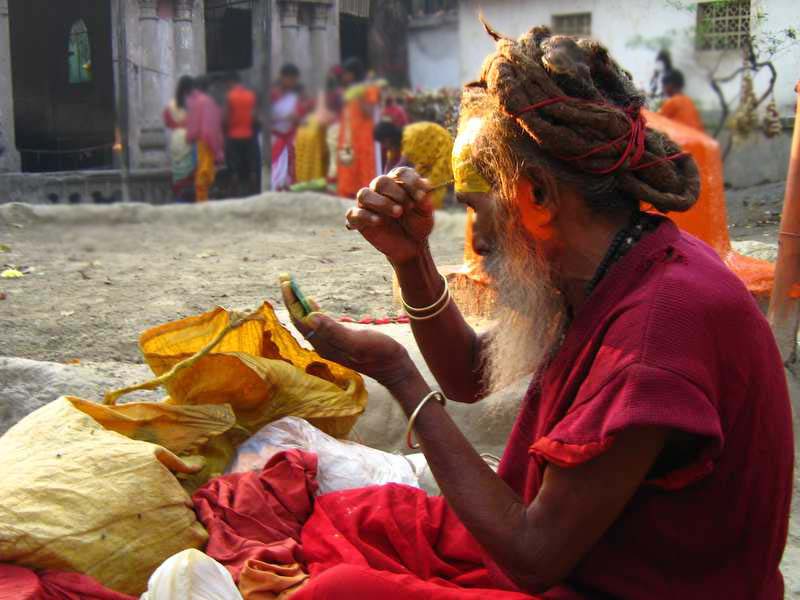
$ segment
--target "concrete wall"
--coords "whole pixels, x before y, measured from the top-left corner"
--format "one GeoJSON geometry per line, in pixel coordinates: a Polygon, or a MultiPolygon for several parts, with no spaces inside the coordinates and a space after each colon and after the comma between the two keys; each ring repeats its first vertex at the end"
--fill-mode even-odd
{"type": "Polygon", "coordinates": [[[457,16],[446,15],[414,19],[408,29],[408,53],[409,75],[411,87],[425,89],[448,87],[456,88],[460,86],[459,69],[459,32],[457,16]]]}
{"type": "MultiPolygon", "coordinates": [[[[701,111],[712,118],[719,109],[716,98],[707,80],[707,72],[716,68],[721,75],[730,72],[742,64],[738,51],[699,51],[695,49],[694,33],[696,20],[695,0],[672,1],[667,0],[544,0],[465,0],[459,6],[459,78],[462,84],[475,78],[486,55],[495,47],[478,20],[479,10],[501,34],[517,37],[536,24],[550,25],[553,14],[592,12],[592,35],[605,44],[618,61],[629,70],[640,88],[647,89],[655,67],[656,48],[643,46],[637,39],[655,40],[661,37],[669,45],[675,67],[682,70],[686,77],[687,93],[695,99],[701,111]]],[[[747,140],[734,146],[726,161],[726,183],[735,187],[744,187],[767,181],[779,181],[785,178],[792,130],[787,128],[779,138],[768,140],[757,133],[747,140]]],[[[775,96],[781,115],[789,122],[794,115],[796,99],[794,85],[800,75],[800,44],[788,47],[773,58],[778,74],[775,96]]],[[[800,3],[795,0],[752,0],[751,15],[763,10],[765,17],[758,26],[761,33],[778,32],[789,26],[800,24],[800,3]]],[[[734,99],[738,96],[740,85],[738,78],[724,86],[727,97],[734,99]]],[[[763,90],[769,75],[763,71],[754,83],[756,91],[763,90]]],[[[441,85],[450,80],[448,75],[439,79],[441,85]]]]}
{"type": "MultiPolygon", "coordinates": [[[[697,100],[701,110],[713,110],[716,106],[715,97],[706,79],[706,71],[719,65],[718,73],[726,73],[742,64],[738,51],[697,51],[694,44],[695,10],[675,6],[696,4],[695,0],[685,0],[680,3],[664,0],[543,0],[534,2],[527,0],[466,0],[459,5],[461,81],[465,82],[475,77],[485,56],[493,47],[492,41],[485,33],[477,17],[479,9],[496,29],[509,36],[518,36],[537,24],[550,25],[552,14],[592,12],[592,36],[605,44],[618,61],[630,70],[639,86],[646,89],[654,69],[655,50],[636,43],[638,38],[653,40],[663,37],[669,45],[675,66],[683,71],[687,79],[687,93],[697,100]]],[[[795,95],[793,88],[800,71],[800,46],[796,45],[776,55],[774,62],[779,74],[775,95],[782,115],[794,114],[795,95]]],[[[764,11],[765,18],[759,27],[760,32],[776,32],[800,23],[800,4],[795,0],[752,0],[751,15],[759,9],[764,11]]],[[[730,97],[738,93],[739,83],[735,81],[724,87],[730,97]]],[[[769,77],[764,73],[755,83],[757,91],[769,77]]]]}

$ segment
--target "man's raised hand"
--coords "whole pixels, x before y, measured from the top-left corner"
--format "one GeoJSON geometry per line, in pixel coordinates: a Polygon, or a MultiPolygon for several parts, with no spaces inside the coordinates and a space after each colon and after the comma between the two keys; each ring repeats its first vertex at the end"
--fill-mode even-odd
{"type": "Polygon", "coordinates": [[[398,167],[386,175],[375,178],[368,188],[362,188],[357,195],[357,206],[347,212],[347,228],[354,230],[358,230],[372,245],[386,256],[392,264],[399,265],[415,258],[425,247],[434,224],[434,209],[430,199],[431,184],[414,170],[408,167],[398,167]]]}

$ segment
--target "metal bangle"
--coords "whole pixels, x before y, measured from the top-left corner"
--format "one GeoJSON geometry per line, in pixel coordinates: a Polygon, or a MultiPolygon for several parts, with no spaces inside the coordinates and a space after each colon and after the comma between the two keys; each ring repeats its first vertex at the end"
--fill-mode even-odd
{"type": "Polygon", "coordinates": [[[438,307],[441,302],[445,300],[449,293],[449,285],[446,277],[442,273],[440,275],[444,283],[444,290],[440,297],[432,304],[426,307],[420,308],[410,306],[406,301],[401,291],[400,296],[403,307],[409,315],[412,313],[424,313],[438,307]]]}
{"type": "Polygon", "coordinates": [[[420,444],[413,442],[413,428],[417,417],[426,404],[432,399],[436,399],[444,407],[447,401],[445,396],[439,391],[433,391],[422,399],[410,416],[406,432],[406,441],[408,448],[415,450],[420,448],[420,444]]]}
{"type": "Polygon", "coordinates": [[[452,296],[448,293],[447,300],[438,310],[433,313],[429,315],[421,316],[417,316],[410,314],[406,314],[410,319],[416,321],[424,321],[435,318],[441,314],[447,309],[450,304],[452,300],[452,296]]]}

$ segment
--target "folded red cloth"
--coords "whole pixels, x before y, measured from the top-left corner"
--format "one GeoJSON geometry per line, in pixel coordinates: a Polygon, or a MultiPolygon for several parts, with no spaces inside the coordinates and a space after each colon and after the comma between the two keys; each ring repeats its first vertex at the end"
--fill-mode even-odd
{"type": "Polygon", "coordinates": [[[136,600],[134,597],[119,593],[106,588],[91,577],[77,573],[49,571],[38,573],[23,567],[7,564],[0,564],[0,600],[136,600]]]}
{"type": "Polygon", "coordinates": [[[231,474],[213,479],[193,494],[194,507],[199,519],[208,530],[209,540],[205,553],[227,567],[237,582],[243,565],[250,559],[282,565],[304,563],[300,543],[302,527],[311,514],[316,490],[317,456],[294,449],[273,455],[262,471],[231,474]]]}

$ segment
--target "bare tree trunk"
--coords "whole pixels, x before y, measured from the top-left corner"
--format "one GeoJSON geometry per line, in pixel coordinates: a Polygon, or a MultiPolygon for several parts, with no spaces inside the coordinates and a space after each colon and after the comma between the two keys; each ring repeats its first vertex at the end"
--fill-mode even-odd
{"type": "Polygon", "coordinates": [[[368,40],[370,62],[379,76],[387,79],[392,86],[403,87],[408,85],[407,33],[409,14],[409,0],[372,0],[371,6],[370,26],[368,40]]]}

